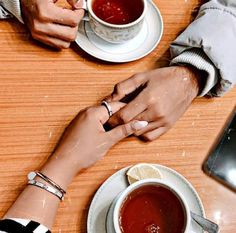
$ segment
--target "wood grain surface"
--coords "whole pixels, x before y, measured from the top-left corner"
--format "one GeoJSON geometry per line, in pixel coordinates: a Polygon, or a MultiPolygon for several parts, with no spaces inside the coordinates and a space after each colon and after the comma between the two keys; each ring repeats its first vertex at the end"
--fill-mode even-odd
{"type": "MultiPolygon", "coordinates": [[[[192,18],[192,12],[199,3],[199,0],[155,0],[156,4],[162,13],[164,21],[164,35],[158,47],[146,57],[138,61],[124,64],[113,64],[105,63],[89,56],[74,44],[70,49],[59,52],[54,51],[33,41],[24,27],[14,20],[0,21],[0,218],[5,213],[25,186],[27,173],[40,167],[51,153],[64,128],[80,109],[100,102],[102,98],[111,92],[114,84],[136,73],[167,65],[169,61],[169,54],[168,50],[170,42],[188,25],[192,18]]],[[[203,202],[207,217],[220,224],[221,232],[234,233],[236,228],[236,194],[214,181],[203,173],[201,166],[216,138],[236,103],[236,88],[221,98],[208,99],[204,98],[198,99],[194,102],[186,113],[170,131],[159,139],[150,143],[144,143],[133,137],[124,140],[113,148],[104,159],[89,169],[78,175],[69,188],[67,197],[61,204],[53,231],[60,233],[85,233],[88,208],[94,194],[103,181],[116,171],[126,166],[142,162],[158,163],[174,169],[182,174],[191,182],[198,192],[203,202]]]]}

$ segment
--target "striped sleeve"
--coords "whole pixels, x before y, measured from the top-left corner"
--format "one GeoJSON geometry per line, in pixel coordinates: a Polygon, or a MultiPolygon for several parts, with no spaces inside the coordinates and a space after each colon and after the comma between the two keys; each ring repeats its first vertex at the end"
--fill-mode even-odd
{"type": "Polygon", "coordinates": [[[0,221],[0,233],[51,233],[51,231],[47,228],[41,224],[31,220],[15,218],[10,218],[12,219],[5,219],[0,221]]]}

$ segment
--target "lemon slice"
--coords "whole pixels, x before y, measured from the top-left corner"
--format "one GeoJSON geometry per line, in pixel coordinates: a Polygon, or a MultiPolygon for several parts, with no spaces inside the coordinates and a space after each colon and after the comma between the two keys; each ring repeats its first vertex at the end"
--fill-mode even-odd
{"type": "Polygon", "coordinates": [[[144,163],[140,163],[140,164],[135,165],[128,170],[127,173],[126,173],[129,184],[135,183],[136,182],[140,180],[151,178],[155,178],[162,179],[162,175],[160,171],[153,165],[144,163]]]}

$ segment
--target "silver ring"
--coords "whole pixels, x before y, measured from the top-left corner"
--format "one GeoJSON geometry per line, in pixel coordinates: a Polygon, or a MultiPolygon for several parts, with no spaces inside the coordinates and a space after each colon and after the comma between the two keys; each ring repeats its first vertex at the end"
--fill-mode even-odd
{"type": "Polygon", "coordinates": [[[113,115],[113,112],[111,107],[106,101],[102,101],[101,105],[105,107],[106,108],[108,112],[109,118],[113,115]]]}

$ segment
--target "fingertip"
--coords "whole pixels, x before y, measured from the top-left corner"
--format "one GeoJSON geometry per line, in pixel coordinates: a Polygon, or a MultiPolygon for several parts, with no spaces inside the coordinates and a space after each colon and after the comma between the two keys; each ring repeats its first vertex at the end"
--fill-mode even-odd
{"type": "Polygon", "coordinates": [[[134,132],[136,132],[143,129],[148,126],[148,122],[146,121],[140,121],[136,120],[132,122],[131,123],[131,127],[133,128],[134,132]]]}
{"type": "Polygon", "coordinates": [[[126,124],[120,125],[108,132],[108,133],[112,139],[112,144],[115,144],[125,138],[135,133],[138,129],[142,129],[146,127],[147,127],[148,123],[149,122],[141,121],[134,120],[126,124]]]}

